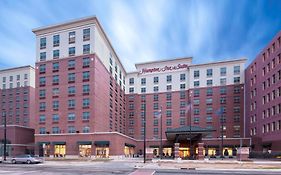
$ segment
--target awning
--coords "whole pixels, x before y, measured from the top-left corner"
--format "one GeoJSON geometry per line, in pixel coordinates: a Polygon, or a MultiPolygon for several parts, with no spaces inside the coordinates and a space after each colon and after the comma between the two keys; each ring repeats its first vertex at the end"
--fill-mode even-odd
{"type": "Polygon", "coordinates": [[[108,141],[96,141],[93,143],[97,146],[109,146],[110,142],[108,141]]]}
{"type": "Polygon", "coordinates": [[[77,144],[80,145],[92,145],[92,141],[77,141],[77,144]]]}
{"type": "Polygon", "coordinates": [[[63,141],[55,141],[57,142],[52,142],[53,145],[65,145],[67,143],[63,141]]]}
{"type": "Polygon", "coordinates": [[[51,143],[49,142],[37,142],[38,145],[41,145],[46,144],[47,145],[51,143]]]}
{"type": "Polygon", "coordinates": [[[167,140],[173,141],[177,141],[191,139],[199,139],[203,137],[216,130],[207,128],[203,128],[198,126],[185,126],[183,127],[175,128],[165,131],[167,140]]]}
{"type": "Polygon", "coordinates": [[[125,143],[125,146],[130,147],[137,147],[133,144],[125,143]]]}

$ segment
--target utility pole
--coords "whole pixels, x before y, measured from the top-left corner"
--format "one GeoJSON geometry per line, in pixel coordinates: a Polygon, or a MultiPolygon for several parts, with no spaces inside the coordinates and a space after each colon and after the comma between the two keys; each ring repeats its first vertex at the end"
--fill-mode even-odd
{"type": "Polygon", "coordinates": [[[143,150],[143,162],[146,163],[146,101],[144,104],[144,122],[143,120],[144,124],[144,143],[143,146],[144,144],[143,148],[144,152],[143,150]]]}
{"type": "Polygon", "coordinates": [[[162,141],[162,107],[161,105],[160,112],[160,152],[159,150],[160,155],[160,159],[164,158],[163,157],[163,150],[162,146],[163,148],[162,141]]]}
{"type": "Polygon", "coordinates": [[[4,118],[4,156],[3,157],[5,162],[6,160],[6,154],[7,150],[6,152],[7,138],[6,128],[7,130],[6,126],[7,128],[6,123],[6,113],[7,112],[3,111],[3,114],[2,114],[4,118]]]}

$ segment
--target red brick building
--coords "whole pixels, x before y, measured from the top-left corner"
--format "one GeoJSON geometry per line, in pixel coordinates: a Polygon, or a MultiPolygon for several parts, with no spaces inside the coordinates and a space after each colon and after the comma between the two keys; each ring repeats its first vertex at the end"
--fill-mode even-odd
{"type": "Polygon", "coordinates": [[[1,138],[0,153],[2,156],[3,152],[3,148],[4,138],[3,127],[6,116],[7,128],[7,151],[8,155],[12,155],[21,154],[28,152],[33,152],[34,148],[34,129],[31,128],[31,125],[34,118],[33,108],[35,103],[35,88],[34,84],[35,80],[35,72],[33,67],[29,66],[24,66],[13,68],[0,70],[0,105],[1,119],[0,140],[1,138]]]}
{"type": "Polygon", "coordinates": [[[160,139],[162,133],[163,151],[164,155],[170,157],[175,153],[181,157],[185,157],[200,152],[204,145],[204,155],[213,156],[219,155],[222,149],[226,156],[235,156],[237,147],[250,144],[250,139],[245,137],[244,116],[244,67],[245,59],[238,59],[202,64],[192,64],[192,58],[183,58],[136,64],[136,71],[127,73],[123,67],[109,40],[96,17],[89,17],[32,30],[36,36],[36,92],[35,117],[34,121],[36,149],[39,155],[59,157],[70,156],[87,157],[91,156],[102,157],[138,154],[143,154],[143,144],[144,134],[146,130],[147,145],[146,150],[155,156],[159,156],[160,139]],[[224,142],[222,148],[220,142],[222,137],[224,142]],[[161,117],[156,117],[160,109],[161,117]],[[159,124],[162,118],[162,130],[159,124]],[[216,114],[219,109],[221,114],[216,114]]]}
{"type": "Polygon", "coordinates": [[[281,82],[281,40],[280,42],[281,32],[279,32],[265,48],[259,53],[254,61],[249,65],[245,71],[246,79],[246,122],[246,131],[248,136],[252,137],[253,143],[252,147],[253,151],[274,152],[281,152],[281,141],[280,137],[281,129],[281,82]]]}

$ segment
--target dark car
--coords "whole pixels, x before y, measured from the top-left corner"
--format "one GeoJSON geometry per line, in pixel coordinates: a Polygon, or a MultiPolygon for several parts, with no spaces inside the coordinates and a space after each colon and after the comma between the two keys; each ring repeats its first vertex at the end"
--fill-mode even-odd
{"type": "Polygon", "coordinates": [[[30,155],[28,154],[24,154],[26,155],[22,155],[16,156],[11,158],[11,161],[13,164],[18,163],[25,163],[29,164],[34,163],[42,163],[43,161],[43,159],[37,156],[30,155]]]}

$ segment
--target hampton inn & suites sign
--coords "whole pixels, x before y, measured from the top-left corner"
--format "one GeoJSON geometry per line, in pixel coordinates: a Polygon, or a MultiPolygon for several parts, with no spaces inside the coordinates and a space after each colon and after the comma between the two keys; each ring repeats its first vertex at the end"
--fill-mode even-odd
{"type": "Polygon", "coordinates": [[[139,74],[152,73],[159,72],[172,71],[182,69],[187,69],[188,67],[188,65],[186,64],[177,64],[179,65],[171,66],[158,67],[152,68],[143,68],[139,73],[139,74]]]}

